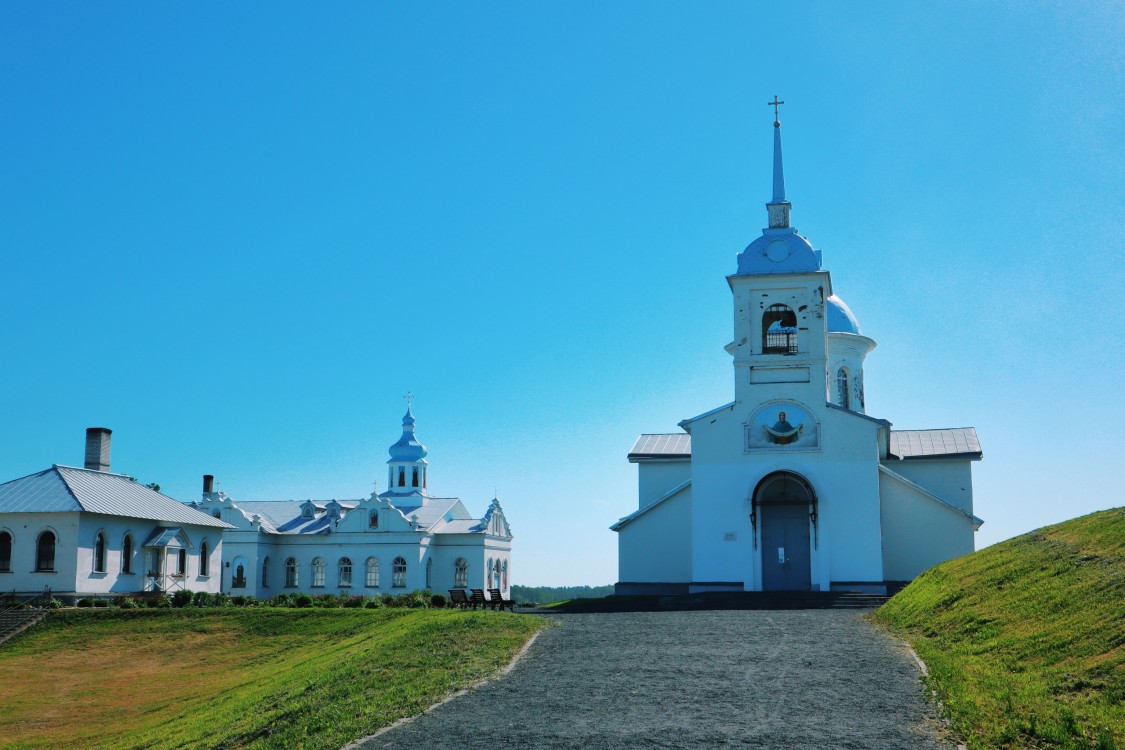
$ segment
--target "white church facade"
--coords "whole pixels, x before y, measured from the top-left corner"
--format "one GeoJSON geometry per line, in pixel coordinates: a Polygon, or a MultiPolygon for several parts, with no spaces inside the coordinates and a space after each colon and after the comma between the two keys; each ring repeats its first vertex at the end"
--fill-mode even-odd
{"type": "Polygon", "coordinates": [[[357,500],[237,501],[214,489],[212,476],[204,476],[202,499],[193,506],[229,526],[223,535],[223,591],[266,598],[282,593],[384,594],[426,589],[441,592],[457,588],[497,588],[510,597],[512,532],[499,501],[494,498],[482,517],[474,517],[459,498],[431,495],[428,451],[415,434],[415,419],[409,407],[403,420],[401,438],[389,448],[388,489],[357,500]]]}
{"type": "Polygon", "coordinates": [[[833,290],[831,275],[822,267],[821,254],[789,224],[791,205],[785,198],[780,123],[775,117],[773,199],[767,206],[769,227],[738,256],[738,270],[727,278],[733,297],[735,339],[725,348],[734,360],[734,401],[681,422],[679,433],[640,435],[627,458],[638,466],[638,507],[611,527],[618,534],[619,566],[618,594],[681,594],[714,591],[893,591],[934,564],[974,551],[974,533],[982,522],[973,512],[971,463],[983,457],[974,428],[894,431],[890,422],[864,414],[863,365],[876,342],[861,333],[855,317],[833,290]]]}

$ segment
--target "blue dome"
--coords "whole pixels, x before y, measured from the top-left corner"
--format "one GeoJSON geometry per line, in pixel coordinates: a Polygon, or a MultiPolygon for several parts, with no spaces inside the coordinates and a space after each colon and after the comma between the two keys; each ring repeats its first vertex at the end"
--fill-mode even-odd
{"type": "Polygon", "coordinates": [[[414,433],[415,420],[409,408],[403,419],[403,433],[399,440],[389,448],[390,458],[388,462],[418,462],[424,459],[428,454],[426,447],[418,441],[414,433]]]}
{"type": "Polygon", "coordinates": [[[858,321],[843,300],[833,294],[826,299],[827,319],[827,332],[840,332],[860,335],[860,331],[858,321]]]}
{"type": "Polygon", "coordinates": [[[736,276],[814,272],[820,270],[821,264],[820,252],[814,249],[808,241],[791,228],[763,229],[763,235],[750,244],[738,257],[738,267],[736,276]]]}

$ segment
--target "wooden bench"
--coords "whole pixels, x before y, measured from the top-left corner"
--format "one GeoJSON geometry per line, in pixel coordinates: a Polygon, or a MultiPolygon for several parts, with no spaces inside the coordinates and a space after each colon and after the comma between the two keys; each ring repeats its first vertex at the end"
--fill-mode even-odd
{"type": "Polygon", "coordinates": [[[505,608],[507,608],[514,613],[514,600],[503,598],[500,589],[489,589],[490,603],[493,607],[501,611],[505,608]]]}
{"type": "Polygon", "coordinates": [[[450,606],[457,608],[465,608],[469,607],[471,603],[464,590],[460,589],[449,590],[450,600],[450,606]]]}
{"type": "Polygon", "coordinates": [[[476,609],[479,604],[482,609],[491,605],[485,597],[483,589],[471,589],[471,596],[469,603],[474,610],[476,609]]]}

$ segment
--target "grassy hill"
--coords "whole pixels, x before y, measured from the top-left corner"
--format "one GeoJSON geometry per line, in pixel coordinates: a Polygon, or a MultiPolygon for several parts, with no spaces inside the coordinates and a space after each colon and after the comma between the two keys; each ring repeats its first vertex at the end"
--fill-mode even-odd
{"type": "Polygon", "coordinates": [[[930,669],[929,686],[936,690],[950,719],[972,750],[987,748],[1070,748],[1125,749],[1125,508],[1116,508],[1046,527],[938,566],[926,572],[877,611],[876,617],[904,634],[930,669]]]}
{"type": "Polygon", "coordinates": [[[451,692],[486,677],[505,665],[543,622],[539,618],[504,613],[393,609],[301,609],[63,610],[0,649],[0,748],[337,748],[406,716],[417,714],[451,692]]]}

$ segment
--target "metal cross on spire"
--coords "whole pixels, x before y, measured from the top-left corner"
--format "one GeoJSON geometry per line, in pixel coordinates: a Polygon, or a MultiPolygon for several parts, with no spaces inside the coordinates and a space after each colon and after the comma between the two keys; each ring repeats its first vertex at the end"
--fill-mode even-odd
{"type": "Polygon", "coordinates": [[[769,106],[773,106],[775,109],[775,121],[779,121],[779,106],[784,104],[785,102],[778,99],[777,95],[775,93],[774,101],[766,103],[769,106]]]}
{"type": "Polygon", "coordinates": [[[404,398],[407,401],[408,407],[409,410],[412,406],[413,395],[412,392],[408,391],[404,398]]]}

